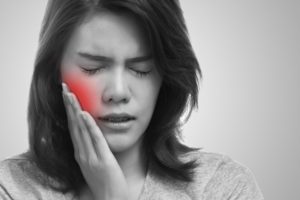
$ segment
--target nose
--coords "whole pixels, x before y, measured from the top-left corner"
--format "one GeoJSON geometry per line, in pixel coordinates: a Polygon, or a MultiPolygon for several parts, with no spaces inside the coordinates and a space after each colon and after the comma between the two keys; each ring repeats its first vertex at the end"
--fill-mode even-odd
{"type": "Polygon", "coordinates": [[[116,104],[123,103],[128,103],[130,99],[130,92],[128,86],[128,85],[125,79],[126,79],[121,69],[115,73],[111,74],[107,81],[106,86],[103,92],[102,99],[104,103],[112,103],[116,104]]]}

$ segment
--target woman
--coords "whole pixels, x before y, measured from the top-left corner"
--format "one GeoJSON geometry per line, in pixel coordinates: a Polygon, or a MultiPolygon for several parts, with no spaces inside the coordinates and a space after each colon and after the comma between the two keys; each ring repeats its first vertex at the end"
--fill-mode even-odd
{"type": "Polygon", "coordinates": [[[161,199],[264,199],[249,169],[222,155],[204,152],[184,145],[180,142],[180,118],[189,105],[189,114],[197,104],[198,88],[197,76],[201,77],[201,72],[189,40],[181,9],[177,0],[160,1],[152,0],[100,0],[96,1],[80,0],[49,0],[40,37],[40,43],[31,84],[28,114],[30,148],[28,152],[1,162],[0,169],[0,199],[106,199],[110,200],[161,199]]]}

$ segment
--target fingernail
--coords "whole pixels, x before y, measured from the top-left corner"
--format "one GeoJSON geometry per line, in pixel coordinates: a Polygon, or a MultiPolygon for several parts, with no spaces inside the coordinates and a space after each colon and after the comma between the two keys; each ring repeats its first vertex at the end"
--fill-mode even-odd
{"type": "Polygon", "coordinates": [[[80,115],[82,119],[86,122],[86,117],[84,113],[82,112],[80,112],[80,115]]]}
{"type": "Polygon", "coordinates": [[[64,91],[67,92],[69,91],[69,89],[66,83],[62,82],[62,86],[64,91]]]}
{"type": "Polygon", "coordinates": [[[62,85],[62,89],[65,93],[66,90],[65,87],[65,83],[62,82],[61,85],[62,85]]]}

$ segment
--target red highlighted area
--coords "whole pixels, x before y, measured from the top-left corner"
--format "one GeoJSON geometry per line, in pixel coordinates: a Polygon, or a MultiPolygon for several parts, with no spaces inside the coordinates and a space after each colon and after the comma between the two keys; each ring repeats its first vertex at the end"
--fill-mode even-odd
{"type": "Polygon", "coordinates": [[[92,85],[88,79],[84,77],[74,73],[69,73],[68,75],[64,75],[63,80],[68,86],[70,91],[75,94],[79,102],[82,109],[90,113],[93,113],[97,111],[97,106],[100,102],[99,103],[100,99],[99,98],[98,100],[96,87],[92,85]]]}

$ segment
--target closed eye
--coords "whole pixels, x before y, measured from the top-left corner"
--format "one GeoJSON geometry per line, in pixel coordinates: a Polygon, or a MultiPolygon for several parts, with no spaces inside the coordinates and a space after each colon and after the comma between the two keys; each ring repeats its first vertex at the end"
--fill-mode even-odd
{"type": "Polygon", "coordinates": [[[138,77],[142,77],[146,76],[150,74],[151,70],[149,71],[143,71],[133,70],[134,72],[134,74],[135,72],[138,77]]]}
{"type": "MultiPolygon", "coordinates": [[[[82,71],[87,74],[90,75],[96,74],[98,72],[104,69],[106,67],[100,67],[92,69],[89,69],[81,66],[80,68],[81,70],[82,71]]],[[[139,77],[143,77],[149,75],[151,72],[151,70],[147,71],[142,71],[131,68],[132,71],[139,77]]]]}
{"type": "Polygon", "coordinates": [[[142,77],[146,76],[150,74],[153,68],[153,67],[146,62],[144,63],[133,64],[130,66],[127,67],[134,72],[138,77],[142,77]]]}
{"type": "Polygon", "coordinates": [[[92,75],[103,69],[104,67],[95,68],[93,69],[89,69],[82,67],[80,67],[83,72],[89,75],[92,75]]]}

